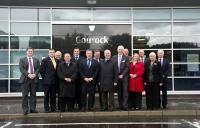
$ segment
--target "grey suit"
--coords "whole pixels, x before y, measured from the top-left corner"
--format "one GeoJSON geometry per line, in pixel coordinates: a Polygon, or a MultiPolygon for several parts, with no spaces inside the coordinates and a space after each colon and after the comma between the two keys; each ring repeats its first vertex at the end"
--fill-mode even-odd
{"type": "Polygon", "coordinates": [[[28,58],[26,57],[22,58],[21,57],[19,64],[19,68],[21,73],[21,77],[20,78],[19,83],[21,83],[22,87],[22,108],[24,112],[27,112],[29,108],[28,107],[28,95],[30,91],[30,101],[29,99],[30,109],[31,111],[35,111],[36,107],[36,88],[37,84],[39,81],[39,76],[38,78],[40,64],[38,59],[33,57],[32,56],[33,61],[34,73],[36,76],[36,78],[32,80],[28,78],[29,72],[28,74],[28,69],[29,65],[28,58]]]}
{"type": "MultiPolygon", "coordinates": [[[[122,57],[120,64],[120,69],[118,69],[118,75],[123,75],[123,78],[122,79],[118,79],[118,97],[119,107],[122,109],[127,109],[128,107],[128,102],[127,104],[128,98],[128,80],[129,64],[129,59],[127,57],[123,56],[122,57]]],[[[117,67],[118,65],[118,55],[116,55],[112,57],[112,59],[117,67]]]]}

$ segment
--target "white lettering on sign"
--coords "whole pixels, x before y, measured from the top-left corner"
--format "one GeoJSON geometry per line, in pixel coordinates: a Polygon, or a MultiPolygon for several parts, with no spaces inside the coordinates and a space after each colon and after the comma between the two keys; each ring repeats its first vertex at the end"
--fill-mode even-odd
{"type": "Polygon", "coordinates": [[[108,37],[105,36],[101,37],[83,37],[77,36],[76,39],[76,43],[94,43],[101,44],[108,43],[108,37]]]}

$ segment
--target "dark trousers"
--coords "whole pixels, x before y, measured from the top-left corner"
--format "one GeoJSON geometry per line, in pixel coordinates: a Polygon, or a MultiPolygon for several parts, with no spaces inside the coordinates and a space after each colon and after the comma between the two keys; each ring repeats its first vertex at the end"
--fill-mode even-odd
{"type": "Polygon", "coordinates": [[[114,107],[114,92],[112,91],[102,91],[100,92],[102,97],[101,98],[102,105],[101,108],[104,109],[109,109],[107,108],[113,109],[114,107]]]}
{"type": "Polygon", "coordinates": [[[150,82],[149,81],[145,87],[146,95],[146,101],[147,109],[159,109],[160,107],[160,87],[158,83],[150,82]]]}
{"type": "Polygon", "coordinates": [[[57,109],[60,110],[61,99],[60,94],[59,87],[59,83],[57,83],[56,87],[57,85],[56,89],[57,99],[57,109]]]}
{"type": "Polygon", "coordinates": [[[56,86],[52,84],[53,85],[45,84],[44,87],[44,107],[45,111],[49,111],[51,108],[51,111],[55,111],[56,109],[56,86]],[[49,101],[50,103],[50,108],[49,105],[49,101]]]}
{"type": "Polygon", "coordinates": [[[88,109],[93,109],[94,105],[95,91],[95,83],[93,82],[88,82],[90,83],[83,82],[82,87],[82,97],[81,95],[82,101],[81,99],[82,104],[82,108],[85,109],[86,109],[86,106],[88,102],[88,109]],[[87,94],[89,94],[88,98],[87,99],[87,94]]]}
{"type": "Polygon", "coordinates": [[[30,109],[31,111],[35,111],[36,107],[36,88],[37,84],[34,83],[34,80],[27,79],[23,85],[22,83],[22,108],[24,112],[28,112],[29,106],[28,107],[28,102],[29,100],[30,109]],[[30,93],[30,100],[29,97],[29,91],[30,93]]]}
{"type": "Polygon", "coordinates": [[[118,82],[118,100],[119,106],[121,109],[124,108],[128,108],[128,77],[126,81],[125,77],[124,79],[119,79],[118,82]]]}
{"type": "Polygon", "coordinates": [[[162,103],[162,107],[166,107],[167,103],[167,81],[168,80],[164,81],[162,86],[160,88],[162,92],[161,102],[159,103],[162,103]]]}
{"type": "Polygon", "coordinates": [[[65,112],[66,108],[66,104],[67,106],[67,111],[72,112],[74,109],[74,98],[68,97],[60,97],[61,101],[60,104],[60,108],[61,112],[65,112]]]}
{"type": "Polygon", "coordinates": [[[76,87],[75,94],[75,98],[74,103],[76,107],[76,108],[80,110],[82,108],[81,97],[82,92],[81,79],[76,79],[75,86],[76,87]]]}
{"type": "MultiPolygon", "coordinates": [[[[98,90],[99,98],[99,102],[101,109],[103,107],[102,98],[102,92],[100,91],[100,87],[97,83],[96,85],[98,90]]],[[[96,89],[95,88],[95,90],[96,90],[96,89]]]]}
{"type": "Polygon", "coordinates": [[[128,100],[129,104],[129,108],[137,108],[141,109],[142,105],[142,92],[129,92],[129,96],[128,100]]]}

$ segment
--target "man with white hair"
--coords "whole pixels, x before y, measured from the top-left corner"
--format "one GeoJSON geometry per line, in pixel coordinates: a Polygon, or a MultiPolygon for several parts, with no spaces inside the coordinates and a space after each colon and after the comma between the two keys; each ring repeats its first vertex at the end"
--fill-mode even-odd
{"type": "Polygon", "coordinates": [[[112,61],[114,61],[114,62],[118,69],[118,84],[117,82],[118,88],[118,97],[119,107],[122,111],[123,110],[127,111],[128,109],[128,79],[129,63],[129,59],[125,56],[123,54],[124,47],[121,45],[119,45],[117,49],[118,55],[113,56],[112,61]]]}
{"type": "Polygon", "coordinates": [[[167,107],[167,79],[169,71],[169,60],[165,58],[164,57],[164,52],[161,48],[161,50],[159,50],[157,51],[158,59],[159,63],[160,61],[161,69],[162,77],[163,81],[163,85],[161,86],[162,96],[162,103],[161,101],[163,109],[166,109],[167,107]]]}
{"type": "Polygon", "coordinates": [[[104,54],[105,59],[99,62],[100,67],[99,78],[99,82],[100,92],[102,97],[101,98],[101,103],[102,103],[101,107],[101,111],[105,111],[108,110],[112,111],[114,107],[114,86],[118,85],[117,84],[118,74],[118,69],[114,62],[112,61],[111,60],[111,52],[110,50],[106,50],[105,49],[104,54]]]}
{"type": "Polygon", "coordinates": [[[145,53],[143,49],[139,49],[138,51],[139,55],[139,58],[140,62],[145,63],[147,60],[145,53]]]}

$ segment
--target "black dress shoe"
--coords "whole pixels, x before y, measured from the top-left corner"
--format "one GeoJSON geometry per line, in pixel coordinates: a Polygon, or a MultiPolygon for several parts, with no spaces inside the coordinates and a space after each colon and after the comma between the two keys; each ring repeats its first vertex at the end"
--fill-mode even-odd
{"type": "Polygon", "coordinates": [[[30,113],[38,113],[38,111],[36,110],[30,110],[30,113]]]}
{"type": "Polygon", "coordinates": [[[87,109],[83,108],[79,111],[84,112],[86,112],[86,110],[87,109]]]}
{"type": "Polygon", "coordinates": [[[48,110],[43,111],[46,113],[50,113],[50,111],[48,110]]]}
{"type": "Polygon", "coordinates": [[[24,111],[23,113],[24,115],[28,115],[28,111],[24,111]]]}
{"type": "Polygon", "coordinates": [[[123,111],[128,111],[128,108],[122,108],[123,111]]]}

